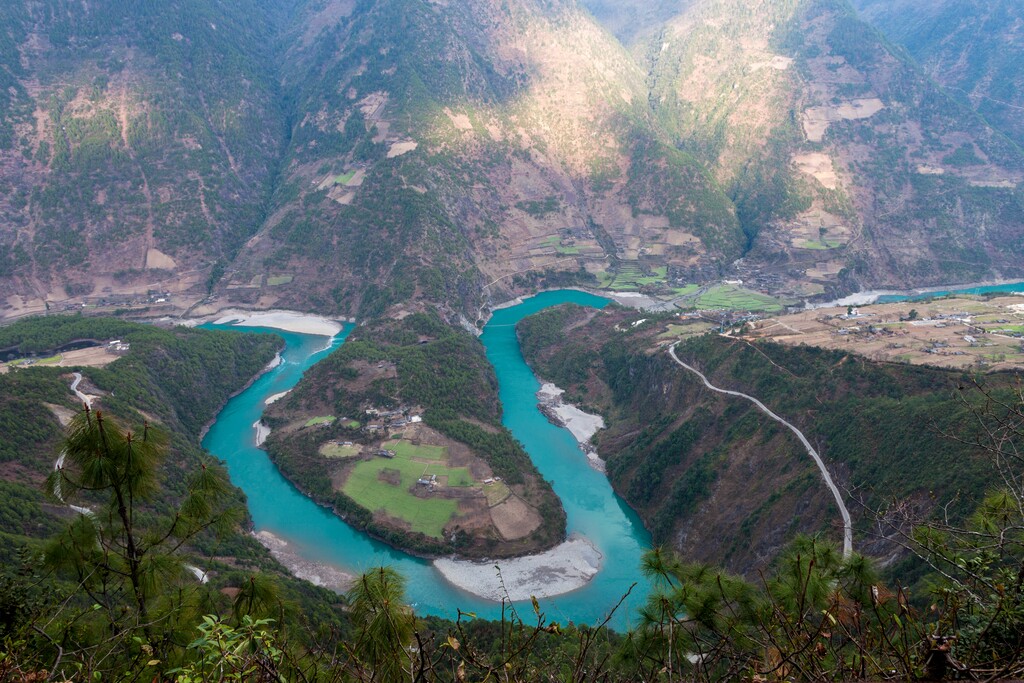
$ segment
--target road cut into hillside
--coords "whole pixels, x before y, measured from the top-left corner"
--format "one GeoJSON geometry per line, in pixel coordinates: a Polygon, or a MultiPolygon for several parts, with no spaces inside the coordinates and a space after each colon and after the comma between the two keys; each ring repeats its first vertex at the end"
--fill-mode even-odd
{"type": "Polygon", "coordinates": [[[711,384],[703,373],[680,360],[675,353],[677,343],[669,346],[669,354],[676,363],[700,378],[706,387],[715,392],[732,396],[740,397],[752,402],[764,413],[774,420],[784,425],[795,434],[815,462],[834,498],[843,520],[844,530],[843,552],[844,558],[848,558],[852,553],[852,522],[850,514],[839,491],[822,459],[801,431],[789,422],[776,414],[758,399],[743,393],[719,388],[711,384]]]}

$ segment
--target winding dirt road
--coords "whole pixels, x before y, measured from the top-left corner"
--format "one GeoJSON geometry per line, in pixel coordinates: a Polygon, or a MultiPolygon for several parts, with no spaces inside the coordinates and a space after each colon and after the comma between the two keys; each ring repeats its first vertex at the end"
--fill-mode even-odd
{"type": "Polygon", "coordinates": [[[82,373],[77,372],[73,372],[74,381],[70,384],[70,389],[74,392],[78,399],[82,401],[87,406],[91,408],[93,397],[87,395],[79,391],[78,387],[83,379],[82,373]]]}
{"type": "Polygon", "coordinates": [[[822,459],[801,431],[792,424],[776,414],[758,399],[743,393],[719,388],[711,384],[703,373],[680,360],[675,353],[676,342],[669,347],[669,354],[677,364],[700,377],[706,387],[715,392],[747,399],[756,405],[761,411],[774,420],[784,425],[796,435],[816,464],[826,484],[832,493],[843,520],[844,530],[843,553],[844,558],[848,558],[852,554],[853,536],[852,523],[850,514],[839,491],[822,459]]]}

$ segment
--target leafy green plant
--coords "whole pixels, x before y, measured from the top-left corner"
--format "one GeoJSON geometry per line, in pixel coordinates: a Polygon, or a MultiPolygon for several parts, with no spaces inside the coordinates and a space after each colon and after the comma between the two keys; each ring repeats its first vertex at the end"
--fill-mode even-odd
{"type": "MultiPolygon", "coordinates": [[[[177,683],[205,683],[209,681],[227,682],[231,681],[284,683],[287,679],[279,672],[283,667],[284,651],[277,646],[272,619],[253,619],[247,614],[236,627],[214,615],[203,616],[199,629],[200,636],[187,646],[194,656],[187,666],[167,671],[177,683]]],[[[152,661],[151,665],[155,666],[160,662],[152,661]]]]}

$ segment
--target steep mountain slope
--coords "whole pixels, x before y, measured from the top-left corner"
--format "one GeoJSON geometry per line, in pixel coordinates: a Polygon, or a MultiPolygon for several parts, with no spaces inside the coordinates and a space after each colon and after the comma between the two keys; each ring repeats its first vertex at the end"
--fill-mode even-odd
{"type": "Polygon", "coordinates": [[[410,297],[442,302],[474,318],[488,294],[528,284],[551,268],[576,278],[615,268],[621,259],[641,268],[668,262],[715,267],[740,255],[744,243],[731,202],[693,159],[672,149],[650,112],[643,74],[622,47],[571,0],[495,2],[303,0],[223,5],[185,0],[154,6],[101,0],[3,8],[5,100],[0,284],[5,317],[55,306],[159,303],[186,310],[217,284],[215,303],[276,304],[369,316],[410,297]]]}
{"type": "MultiPolygon", "coordinates": [[[[151,517],[176,509],[188,488],[187,480],[201,467],[220,468],[200,446],[200,432],[229,398],[268,365],[282,341],[277,337],[182,328],[165,329],[113,319],[76,316],[50,316],[22,321],[0,329],[0,354],[6,362],[11,356],[50,356],[63,347],[66,363],[81,362],[87,366],[58,367],[41,362],[21,368],[0,367],[0,523],[0,557],[7,568],[17,567],[19,550],[29,548],[33,564],[37,562],[41,541],[59,531],[75,513],[44,494],[43,482],[53,470],[65,424],[83,406],[69,386],[76,370],[84,377],[77,388],[93,398],[93,408],[136,431],[144,421],[165,431],[170,439],[168,457],[159,465],[160,493],[137,504],[149,523],[151,517]],[[90,349],[77,357],[66,348],[117,337],[128,345],[116,354],[105,354],[103,347],[90,349]],[[203,383],[192,381],[201,374],[203,383]]],[[[209,573],[209,583],[203,588],[189,576],[184,585],[206,591],[211,605],[227,601],[218,590],[248,580],[250,572],[266,572],[302,609],[333,622],[338,619],[331,607],[334,594],[293,578],[251,534],[246,521],[218,534],[205,532],[178,551],[209,573]]],[[[66,595],[75,591],[49,572],[41,585],[66,595]]],[[[91,506],[95,497],[87,492],[77,504],[91,506]]],[[[232,496],[243,506],[243,492],[232,488],[232,496]]]]}
{"type": "Polygon", "coordinates": [[[92,2],[5,3],[0,15],[4,106],[0,110],[0,302],[7,314],[43,309],[45,301],[59,307],[64,300],[132,300],[151,291],[201,290],[258,226],[286,132],[275,81],[269,77],[275,23],[288,8],[288,1],[214,4],[199,0],[147,3],[92,2]]]}
{"type": "Polygon", "coordinates": [[[665,22],[678,14],[685,7],[692,4],[694,0],[654,0],[642,3],[623,2],[615,0],[583,0],[582,4],[627,47],[636,43],[653,32],[659,31],[665,22]]]}
{"type": "Polygon", "coordinates": [[[737,272],[763,285],[802,294],[869,286],[904,286],[1020,275],[1020,235],[1023,215],[1019,184],[1024,177],[1024,157],[1015,145],[928,80],[918,67],[860,20],[848,4],[840,0],[773,0],[753,4],[722,0],[682,3],[678,15],[632,47],[648,64],[653,101],[663,125],[674,133],[680,146],[702,160],[732,197],[752,248],[737,272]]]}
{"type": "MultiPolygon", "coordinates": [[[[576,307],[558,307],[526,319],[518,325],[525,358],[540,376],[566,389],[565,398],[603,415],[609,427],[597,435],[598,453],[606,460],[609,479],[620,494],[641,515],[657,543],[669,544],[694,561],[722,562],[731,570],[754,576],[796,533],[824,533],[836,541],[841,537],[840,516],[818,470],[794,435],[747,401],[714,393],[673,362],[664,348],[686,323],[677,318],[612,308],[600,313],[576,307]]],[[[1000,476],[990,460],[969,445],[977,426],[955,389],[970,383],[960,371],[876,362],[844,352],[729,339],[716,335],[699,335],[678,344],[678,357],[705,373],[714,385],[755,396],[802,431],[822,457],[855,519],[855,550],[893,562],[902,551],[890,533],[878,533],[877,520],[868,512],[892,504],[925,518],[939,508],[956,521],[968,514],[1000,476]]],[[[1012,405],[1013,375],[996,373],[985,376],[982,384],[1012,405]]],[[[965,391],[968,400],[982,399],[965,391]]]]}
{"type": "MultiPolygon", "coordinates": [[[[283,341],[274,336],[140,325],[111,318],[55,315],[28,319],[0,328],[0,359],[31,353],[48,355],[65,346],[61,361],[88,367],[54,367],[55,358],[16,368],[0,366],[0,583],[3,587],[4,630],[57,629],[43,639],[64,643],[65,652],[85,652],[110,679],[124,679],[144,630],[123,632],[121,624],[139,624],[129,612],[139,604],[132,596],[143,595],[150,614],[168,605],[158,630],[166,642],[190,643],[203,615],[244,609],[245,591],[258,582],[280,602],[279,612],[301,627],[343,629],[348,622],[333,590],[295,578],[252,534],[242,492],[224,481],[227,500],[217,502],[217,491],[190,507],[197,477],[208,478],[222,468],[200,445],[200,432],[232,394],[266,367],[283,341]],[[44,492],[43,482],[51,475],[65,434],[63,426],[83,407],[69,386],[75,370],[83,377],[75,386],[92,398],[94,409],[103,413],[109,438],[111,421],[131,430],[139,444],[144,421],[168,436],[165,457],[158,457],[152,479],[147,476],[153,452],[137,445],[131,465],[107,464],[82,473],[73,455],[65,459],[68,470],[57,495],[97,513],[85,517],[44,492]],[[92,530],[110,521],[101,511],[120,498],[136,543],[92,530]],[[130,573],[110,555],[121,557],[133,546],[144,559],[145,593],[123,585],[130,573]],[[93,491],[81,489],[96,481],[110,481],[110,469],[132,474],[132,481],[153,481],[150,486],[129,485],[132,494],[114,496],[109,486],[93,491]],[[219,516],[223,503],[238,506],[236,512],[200,530],[184,522],[197,507],[219,516]],[[106,347],[80,348],[76,340],[109,340],[112,336],[125,342],[116,354],[106,353],[106,347]],[[96,655],[99,643],[114,650],[96,655]]],[[[62,657],[39,646],[37,655],[14,654],[5,646],[5,678],[28,679],[61,664],[62,657]]]]}
{"type": "MultiPolygon", "coordinates": [[[[782,294],[810,295],[869,286],[910,286],[1021,275],[1024,157],[1022,150],[928,80],[916,65],[859,19],[845,0],[703,0],[649,3],[589,1],[589,8],[630,45],[631,54],[574,0],[413,0],[285,0],[223,4],[183,0],[163,4],[55,1],[0,7],[0,316],[9,317],[53,307],[161,305],[160,312],[211,311],[226,305],[285,306],[369,318],[407,300],[441,303],[447,318],[474,322],[491,302],[547,284],[594,283],[595,273],[668,271],[675,279],[704,282],[732,273],[782,294]]],[[[985,82],[1016,83],[994,55],[985,82]]],[[[1007,25],[1003,42],[1014,43],[1012,7],[988,18],[1007,25]]]]}
{"type": "Polygon", "coordinates": [[[890,40],[904,47],[924,68],[929,76],[946,87],[954,96],[967,102],[992,125],[1024,147],[1024,61],[1024,6],[1011,0],[979,1],[929,0],[854,0],[865,19],[883,31],[890,40]]]}
{"type": "Polygon", "coordinates": [[[271,303],[373,315],[385,306],[415,296],[451,304],[474,317],[481,303],[480,291],[507,289],[513,275],[552,268],[565,271],[605,270],[617,259],[635,261],[645,254],[701,263],[738,257],[743,243],[731,204],[697,163],[665,145],[649,111],[643,76],[626,52],[573,2],[403,2],[382,0],[360,3],[334,2],[307,7],[289,33],[283,78],[295,104],[294,129],[272,215],[229,276],[224,292],[232,301],[271,303]],[[269,290],[261,285],[290,279],[269,290]]]}

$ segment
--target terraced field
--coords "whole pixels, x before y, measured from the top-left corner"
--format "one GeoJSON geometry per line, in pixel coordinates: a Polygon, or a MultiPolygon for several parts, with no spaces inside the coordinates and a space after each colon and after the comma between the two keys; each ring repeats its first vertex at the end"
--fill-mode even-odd
{"type": "Polygon", "coordinates": [[[362,447],[358,445],[351,445],[339,444],[335,442],[330,442],[320,447],[319,451],[321,455],[330,458],[346,458],[358,456],[362,451],[362,447]]]}
{"type": "Polygon", "coordinates": [[[267,286],[278,286],[288,284],[295,278],[291,275],[280,275],[278,276],[271,276],[267,278],[267,286]]]}
{"type": "Polygon", "coordinates": [[[636,262],[627,262],[620,265],[615,273],[602,273],[598,275],[601,288],[615,290],[634,290],[644,286],[648,286],[664,282],[667,276],[667,267],[663,266],[654,268],[651,272],[647,272],[636,262]]]}
{"type": "Polygon", "coordinates": [[[775,312],[784,310],[784,302],[774,298],[742,287],[734,284],[722,284],[709,288],[691,299],[687,299],[676,304],[681,308],[704,310],[737,310],[775,312]]]}
{"type": "Polygon", "coordinates": [[[769,339],[784,344],[805,345],[850,351],[875,360],[988,371],[1015,371],[1024,366],[1024,352],[1020,335],[1024,334],[1024,296],[983,297],[960,296],[923,301],[885,303],[856,307],[821,308],[759,320],[744,333],[751,338],[769,339]]]}

